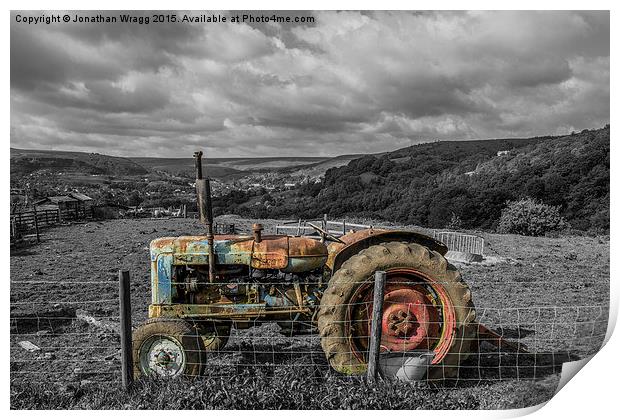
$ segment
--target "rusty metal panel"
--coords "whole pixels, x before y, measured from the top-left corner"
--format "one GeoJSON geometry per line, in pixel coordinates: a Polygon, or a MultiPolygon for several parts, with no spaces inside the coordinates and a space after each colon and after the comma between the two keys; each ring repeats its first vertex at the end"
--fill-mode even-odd
{"type": "Polygon", "coordinates": [[[402,241],[416,243],[420,244],[440,253],[444,256],[448,249],[443,243],[429,236],[417,232],[379,229],[369,229],[355,232],[344,235],[340,238],[345,244],[335,243],[329,244],[329,257],[326,264],[331,270],[337,270],[343,262],[366,247],[385,242],[402,241]]]}
{"type": "Polygon", "coordinates": [[[178,238],[170,237],[161,237],[163,238],[158,238],[151,241],[150,246],[151,261],[155,261],[158,255],[162,253],[170,253],[174,252],[175,248],[175,240],[178,238]]]}
{"type": "Polygon", "coordinates": [[[386,232],[382,229],[366,229],[354,232],[351,232],[338,238],[345,243],[333,242],[328,245],[328,256],[326,264],[329,268],[333,268],[335,259],[339,252],[345,248],[349,246],[365,239],[378,233],[386,232]]]}
{"type": "Polygon", "coordinates": [[[322,243],[314,239],[303,237],[289,237],[289,256],[294,258],[295,257],[323,257],[327,256],[327,247],[322,243]]]}
{"type": "Polygon", "coordinates": [[[228,240],[216,241],[216,257],[217,255],[216,263],[224,265],[250,265],[252,259],[253,239],[249,235],[228,240]]]}
{"type": "Polygon", "coordinates": [[[288,264],[289,248],[289,238],[286,236],[264,236],[260,242],[253,241],[253,246],[251,262],[251,267],[259,269],[281,269],[286,268],[288,264]]]}
{"type": "MultiPolygon", "coordinates": [[[[251,236],[219,235],[215,237],[214,246],[217,265],[246,265],[259,269],[277,269],[289,272],[297,272],[308,271],[322,267],[327,259],[328,252],[324,244],[312,238],[280,236],[271,235],[262,237],[260,242],[256,242],[251,236]]],[[[184,236],[176,238],[160,238],[151,242],[151,258],[154,262],[159,255],[173,255],[172,265],[208,265],[209,243],[205,236],[184,236]]]]}
{"type": "Polygon", "coordinates": [[[153,304],[149,306],[149,318],[157,318],[162,317],[171,318],[228,318],[244,320],[249,320],[268,315],[286,315],[298,313],[308,313],[308,308],[289,307],[281,308],[269,308],[263,303],[257,304],[153,304]]]}
{"type": "Polygon", "coordinates": [[[301,237],[289,237],[289,258],[288,265],[281,271],[290,272],[305,272],[314,270],[323,267],[327,259],[328,254],[327,247],[319,241],[313,239],[301,237]]]}
{"type": "MultiPolygon", "coordinates": [[[[187,264],[204,265],[208,265],[209,245],[206,236],[185,236],[174,238],[160,238],[151,242],[151,259],[155,260],[159,254],[170,254],[174,256],[173,264],[178,264],[182,265],[187,264]]],[[[216,235],[214,243],[217,264],[242,264],[249,265],[251,259],[252,241],[251,237],[236,237],[229,235],[216,235]]]]}

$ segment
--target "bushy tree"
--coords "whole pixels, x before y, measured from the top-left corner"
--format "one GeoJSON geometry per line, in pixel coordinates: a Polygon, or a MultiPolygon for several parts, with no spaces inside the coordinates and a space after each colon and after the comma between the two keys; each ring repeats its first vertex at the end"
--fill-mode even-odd
{"type": "Polygon", "coordinates": [[[446,229],[453,230],[460,230],[462,227],[462,222],[460,216],[453,212],[452,211],[452,215],[450,221],[446,226],[446,229]]]}
{"type": "Polygon", "coordinates": [[[139,191],[137,190],[133,190],[129,195],[127,199],[127,204],[130,206],[136,206],[140,205],[141,202],[142,204],[143,199],[139,191]]]}
{"type": "Polygon", "coordinates": [[[541,236],[548,232],[559,230],[568,227],[566,222],[560,215],[559,210],[559,206],[551,206],[530,198],[525,198],[515,201],[508,201],[501,214],[498,229],[501,233],[512,233],[530,236],[541,236]]]}

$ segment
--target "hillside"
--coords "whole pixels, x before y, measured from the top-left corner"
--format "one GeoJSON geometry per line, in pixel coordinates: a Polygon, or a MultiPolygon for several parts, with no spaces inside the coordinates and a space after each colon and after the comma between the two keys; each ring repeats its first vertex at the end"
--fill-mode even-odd
{"type": "Polygon", "coordinates": [[[77,172],[92,175],[140,175],[148,173],[147,169],[127,158],[111,156],[95,153],[56,151],[28,150],[10,148],[10,169],[11,175],[26,175],[40,171],[63,172],[77,172]]]}
{"type": "MultiPolygon", "coordinates": [[[[567,136],[475,141],[425,143],[377,156],[367,156],[353,160],[346,166],[329,169],[321,183],[303,186],[293,191],[251,198],[245,206],[238,207],[239,197],[234,198],[236,213],[269,217],[291,216],[316,217],[323,213],[338,216],[354,215],[443,229],[454,218],[459,219],[462,228],[494,229],[506,201],[528,196],[549,204],[561,206],[561,213],[576,230],[609,230],[609,126],[598,130],[587,130],[567,136]]],[[[229,211],[224,198],[219,203],[224,211],[229,211]]]]}
{"type": "MultiPolygon", "coordinates": [[[[194,174],[194,157],[180,158],[134,157],[129,158],[112,156],[95,153],[44,150],[30,150],[11,148],[10,153],[11,174],[21,176],[43,170],[55,172],[66,171],[91,175],[109,175],[113,176],[138,175],[161,171],[173,175],[185,176],[193,178],[194,174]]],[[[219,178],[237,177],[256,172],[279,172],[297,175],[322,176],[327,169],[338,166],[344,165],[354,158],[362,155],[348,155],[331,158],[319,157],[267,157],[245,158],[213,158],[203,159],[210,177],[219,178]]]]}
{"type": "MultiPolygon", "coordinates": [[[[74,191],[82,192],[94,198],[97,204],[105,204],[155,206],[171,206],[188,205],[191,212],[195,207],[194,190],[192,186],[195,174],[194,158],[160,158],[148,157],[124,158],[91,153],[11,149],[11,201],[13,208],[18,209],[39,198],[74,191]]],[[[358,155],[351,155],[332,158],[318,157],[297,157],[211,158],[203,160],[205,173],[212,179],[212,191],[215,197],[239,192],[261,195],[264,191],[279,192],[302,183],[312,182],[325,174],[326,169],[345,164],[358,155]]]]}
{"type": "MultiPolygon", "coordinates": [[[[195,176],[194,159],[192,158],[163,158],[139,157],[137,158],[129,158],[133,161],[142,166],[150,171],[160,171],[175,175],[185,176],[191,178],[195,176]]],[[[227,166],[221,165],[217,162],[212,163],[208,162],[208,173],[210,177],[220,178],[229,176],[241,172],[233,168],[227,166]]]]}
{"type": "MultiPolygon", "coordinates": [[[[284,158],[228,158],[206,159],[206,172],[213,178],[214,210],[216,214],[239,214],[250,217],[316,217],[326,213],[333,217],[351,216],[385,220],[442,229],[455,220],[460,228],[494,230],[505,202],[528,196],[560,207],[561,214],[575,230],[607,231],[609,227],[609,126],[598,130],[586,130],[566,136],[425,143],[375,155],[348,155],[331,158],[314,157],[284,158]]],[[[193,158],[125,158],[89,153],[11,149],[11,188],[28,187],[27,192],[36,197],[76,190],[89,194],[99,202],[150,206],[187,204],[191,210],[195,204],[193,182],[193,158]]]]}
{"type": "MultiPolygon", "coordinates": [[[[346,155],[332,158],[318,157],[268,157],[246,158],[208,158],[203,161],[210,177],[219,178],[237,178],[252,173],[277,172],[294,176],[308,176],[315,177],[322,176],[327,169],[347,164],[352,159],[361,155],[346,155]]],[[[173,174],[189,176],[194,176],[194,159],[190,157],[186,158],[161,158],[139,157],[130,159],[144,167],[150,170],[163,171],[173,174]]]]}

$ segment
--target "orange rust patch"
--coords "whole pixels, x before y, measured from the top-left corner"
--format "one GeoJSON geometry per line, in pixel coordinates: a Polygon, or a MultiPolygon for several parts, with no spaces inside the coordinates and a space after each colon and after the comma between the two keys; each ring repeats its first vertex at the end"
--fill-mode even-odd
{"type": "Polygon", "coordinates": [[[326,257],[328,254],[327,247],[322,243],[316,240],[308,238],[302,237],[289,237],[289,257],[326,257]]]}
{"type": "Polygon", "coordinates": [[[252,241],[253,245],[251,264],[252,268],[263,269],[284,269],[288,264],[288,255],[289,251],[288,236],[266,236],[259,242],[252,241]]]}

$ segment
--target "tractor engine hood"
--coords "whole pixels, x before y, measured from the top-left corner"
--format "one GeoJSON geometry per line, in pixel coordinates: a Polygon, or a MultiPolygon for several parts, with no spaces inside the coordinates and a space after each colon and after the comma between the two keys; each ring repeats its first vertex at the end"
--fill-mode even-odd
{"type": "MultiPolygon", "coordinates": [[[[215,235],[214,245],[216,265],[245,265],[258,269],[272,269],[290,273],[307,272],[323,267],[328,257],[327,247],[321,242],[308,238],[279,235],[264,235],[259,243],[251,236],[221,235],[215,235]]],[[[166,237],[153,240],[150,245],[151,261],[156,262],[160,255],[167,255],[172,256],[172,264],[177,265],[207,265],[209,252],[208,242],[206,236],[183,236],[181,237],[166,237]]]]}

